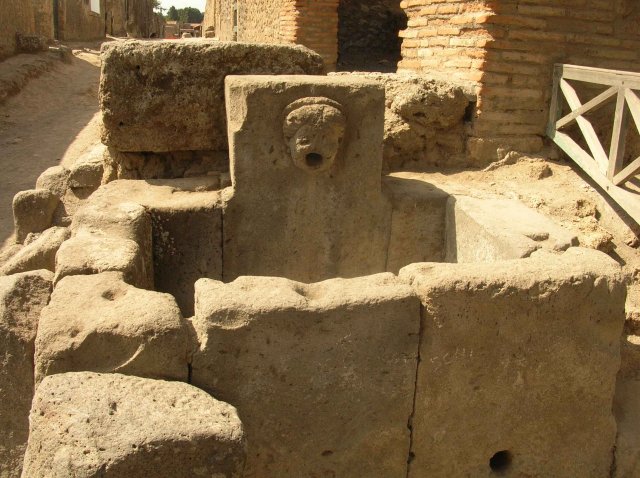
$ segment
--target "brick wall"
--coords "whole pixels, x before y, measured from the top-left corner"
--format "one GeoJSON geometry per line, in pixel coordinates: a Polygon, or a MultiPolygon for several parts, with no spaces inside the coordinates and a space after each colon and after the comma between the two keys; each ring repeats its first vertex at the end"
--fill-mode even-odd
{"type": "Polygon", "coordinates": [[[0,59],[13,55],[16,48],[16,33],[20,33],[31,34],[35,32],[34,16],[32,8],[32,3],[29,1],[18,1],[16,2],[4,0],[0,0],[0,59]]]}
{"type": "Polygon", "coordinates": [[[426,72],[440,72],[450,78],[471,82],[477,85],[478,99],[476,115],[470,131],[472,137],[468,142],[470,156],[481,163],[495,160],[496,146],[507,145],[529,152],[539,151],[543,145],[554,63],[571,63],[597,67],[639,71],[640,49],[639,8],[637,0],[421,0],[403,0],[402,5],[409,17],[407,30],[401,33],[403,39],[401,71],[426,72]]]}
{"type": "Polygon", "coordinates": [[[294,6],[295,10],[295,32],[292,39],[295,43],[300,43],[314,50],[322,56],[329,71],[335,70],[338,53],[338,8],[339,0],[295,0],[294,6]]]}

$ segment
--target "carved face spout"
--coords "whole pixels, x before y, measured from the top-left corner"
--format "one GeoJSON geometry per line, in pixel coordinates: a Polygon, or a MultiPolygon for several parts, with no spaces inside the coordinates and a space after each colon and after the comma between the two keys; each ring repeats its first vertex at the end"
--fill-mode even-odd
{"type": "Polygon", "coordinates": [[[307,98],[291,104],[285,111],[286,115],[284,123],[284,135],[293,161],[296,166],[307,171],[325,171],[331,168],[336,160],[345,134],[346,120],[338,103],[325,98],[307,98]]]}

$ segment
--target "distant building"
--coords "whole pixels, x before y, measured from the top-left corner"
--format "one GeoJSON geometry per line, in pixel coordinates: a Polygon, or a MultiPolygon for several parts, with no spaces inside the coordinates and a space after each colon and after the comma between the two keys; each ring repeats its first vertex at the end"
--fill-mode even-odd
{"type": "Polygon", "coordinates": [[[154,13],[152,0],[24,0],[16,1],[2,0],[0,4],[0,58],[12,55],[16,52],[16,34],[37,35],[49,40],[56,39],[66,41],[86,41],[103,39],[107,35],[143,38],[162,37],[164,21],[160,16],[154,13]]]}

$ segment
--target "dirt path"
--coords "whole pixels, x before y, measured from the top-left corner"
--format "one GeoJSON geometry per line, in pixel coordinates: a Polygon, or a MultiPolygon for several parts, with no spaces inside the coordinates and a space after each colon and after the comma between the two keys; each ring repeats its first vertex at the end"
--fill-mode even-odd
{"type": "Polygon", "coordinates": [[[61,63],[51,71],[32,81],[17,95],[7,100],[0,108],[0,249],[12,243],[13,221],[11,206],[13,196],[19,191],[34,188],[37,177],[47,168],[59,164],[70,165],[84,151],[99,141],[98,106],[97,96],[99,76],[99,55],[97,50],[74,50],[75,57],[71,64],[61,63]]]}

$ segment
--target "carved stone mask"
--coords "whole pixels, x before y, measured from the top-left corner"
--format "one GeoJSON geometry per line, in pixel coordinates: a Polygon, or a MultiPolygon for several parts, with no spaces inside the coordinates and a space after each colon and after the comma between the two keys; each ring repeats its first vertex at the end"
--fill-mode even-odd
{"type": "Polygon", "coordinates": [[[290,104],[285,111],[284,134],[293,161],[296,166],[307,171],[325,171],[331,168],[335,162],[345,134],[346,119],[338,103],[326,98],[306,98],[290,104]]]}

